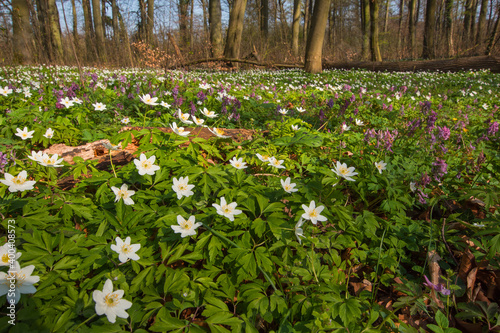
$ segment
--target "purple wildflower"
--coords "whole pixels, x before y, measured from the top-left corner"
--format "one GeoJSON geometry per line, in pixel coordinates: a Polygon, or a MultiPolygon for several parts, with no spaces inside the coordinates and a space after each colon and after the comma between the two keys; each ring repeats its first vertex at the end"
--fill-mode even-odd
{"type": "Polygon", "coordinates": [[[425,280],[424,285],[425,286],[436,291],[441,293],[443,295],[450,295],[451,293],[451,291],[449,289],[445,288],[443,284],[441,283],[436,284],[438,285],[433,284],[427,277],[428,276],[424,275],[425,280]]]}

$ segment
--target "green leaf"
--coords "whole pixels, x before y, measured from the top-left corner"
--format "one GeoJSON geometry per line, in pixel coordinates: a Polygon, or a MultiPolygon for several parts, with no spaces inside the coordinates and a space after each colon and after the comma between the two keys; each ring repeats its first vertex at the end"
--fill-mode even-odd
{"type": "Polygon", "coordinates": [[[339,310],[339,315],[343,322],[346,327],[351,322],[359,320],[361,316],[361,312],[360,308],[361,306],[360,301],[354,298],[350,298],[348,299],[347,299],[340,305],[339,310]]]}
{"type": "Polygon", "coordinates": [[[435,320],[439,327],[444,328],[448,328],[449,324],[448,318],[440,311],[438,309],[438,311],[435,316],[435,320]]]}

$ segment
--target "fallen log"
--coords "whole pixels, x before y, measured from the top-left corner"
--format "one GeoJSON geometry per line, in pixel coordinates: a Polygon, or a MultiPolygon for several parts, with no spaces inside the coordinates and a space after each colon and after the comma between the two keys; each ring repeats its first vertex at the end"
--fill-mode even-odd
{"type": "Polygon", "coordinates": [[[199,64],[213,62],[222,62],[229,63],[233,62],[238,63],[248,64],[260,67],[271,68],[302,68],[304,64],[277,64],[269,62],[261,62],[253,61],[242,59],[218,58],[207,58],[203,59],[199,59],[185,63],[174,65],[166,67],[166,70],[170,70],[182,67],[186,67],[193,66],[199,64]]]}
{"type": "Polygon", "coordinates": [[[479,70],[488,69],[493,73],[500,73],[500,57],[490,56],[478,56],[472,57],[451,59],[433,60],[411,61],[398,61],[376,62],[356,62],[334,63],[323,63],[323,69],[344,69],[348,70],[353,69],[364,69],[372,71],[406,72],[427,71],[432,71],[455,72],[465,70],[479,70]]]}

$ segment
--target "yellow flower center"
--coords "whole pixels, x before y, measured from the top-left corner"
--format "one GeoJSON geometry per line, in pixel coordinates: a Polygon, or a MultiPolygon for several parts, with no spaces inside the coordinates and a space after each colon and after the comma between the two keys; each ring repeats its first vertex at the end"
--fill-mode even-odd
{"type": "Polygon", "coordinates": [[[145,161],[142,163],[142,167],[145,169],[147,169],[151,168],[151,162],[147,161],[145,161]]]}
{"type": "Polygon", "coordinates": [[[121,250],[123,253],[127,253],[131,252],[131,249],[130,245],[126,244],[123,244],[121,250]]]}
{"type": "Polygon", "coordinates": [[[3,255],[1,259],[2,262],[6,264],[9,262],[9,257],[7,253],[3,255]]]}
{"type": "Polygon", "coordinates": [[[339,167],[339,171],[342,175],[346,175],[348,172],[347,168],[341,167],[340,169],[339,167]]]}
{"type": "Polygon", "coordinates": [[[4,282],[7,285],[11,285],[9,284],[14,283],[17,289],[18,288],[22,287],[22,286],[26,278],[26,275],[20,272],[12,273],[14,272],[9,271],[9,272],[6,277],[7,278],[9,279],[4,282]]]}
{"type": "Polygon", "coordinates": [[[224,131],[220,129],[215,129],[216,134],[219,135],[224,135],[224,131]]]}
{"type": "Polygon", "coordinates": [[[117,294],[113,293],[110,293],[105,296],[105,302],[107,306],[112,307],[116,306],[118,303],[120,299],[117,294]]]}
{"type": "Polygon", "coordinates": [[[21,185],[25,183],[26,179],[22,177],[18,176],[13,178],[13,183],[15,183],[17,185],[21,185]]]}
{"type": "Polygon", "coordinates": [[[182,228],[187,230],[192,228],[192,225],[191,221],[187,220],[184,220],[181,224],[181,226],[182,228]]]}
{"type": "Polygon", "coordinates": [[[292,189],[291,185],[285,185],[285,190],[288,191],[292,189]]]}
{"type": "Polygon", "coordinates": [[[125,191],[119,190],[118,192],[118,196],[122,198],[126,197],[126,195],[125,191]]]}
{"type": "Polygon", "coordinates": [[[185,184],[179,184],[178,188],[180,191],[184,191],[188,189],[187,188],[185,184]]]}
{"type": "Polygon", "coordinates": [[[314,209],[309,212],[310,217],[316,217],[318,216],[318,212],[317,214],[316,209],[314,209]]]}
{"type": "Polygon", "coordinates": [[[232,210],[229,206],[226,205],[222,207],[223,212],[229,214],[230,214],[232,210]]]}

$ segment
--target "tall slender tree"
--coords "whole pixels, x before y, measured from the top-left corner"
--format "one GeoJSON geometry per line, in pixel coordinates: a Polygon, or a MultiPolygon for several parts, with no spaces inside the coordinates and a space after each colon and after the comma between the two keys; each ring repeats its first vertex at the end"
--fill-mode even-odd
{"type": "Polygon", "coordinates": [[[32,49],[33,35],[29,19],[30,15],[27,0],[12,0],[12,14],[13,36],[13,54],[15,63],[23,64],[32,62],[32,49]]]}
{"type": "Polygon", "coordinates": [[[209,21],[210,33],[211,51],[213,57],[220,57],[222,54],[222,38],[221,15],[221,5],[220,0],[209,0],[209,21]]]}
{"type": "Polygon", "coordinates": [[[299,38],[300,28],[301,6],[301,0],[294,0],[293,18],[292,29],[292,53],[294,57],[297,57],[299,53],[299,38]]]}
{"type": "Polygon", "coordinates": [[[322,52],[326,26],[330,5],[330,0],[316,0],[311,21],[311,26],[307,40],[304,70],[310,73],[318,73],[322,72],[322,52]]]}
{"type": "Polygon", "coordinates": [[[366,61],[370,59],[370,0],[360,0],[361,21],[362,39],[362,59],[366,61]]]}
{"type": "Polygon", "coordinates": [[[415,57],[416,47],[416,26],[417,22],[416,17],[417,0],[409,0],[408,26],[409,32],[409,49],[410,57],[413,58],[415,57]]]}
{"type": "Polygon", "coordinates": [[[247,0],[234,0],[232,9],[231,9],[228,27],[226,43],[224,54],[226,58],[231,58],[235,59],[239,58],[240,48],[241,41],[247,0]]]}
{"type": "Polygon", "coordinates": [[[445,0],[444,26],[445,39],[446,49],[446,56],[449,57],[453,55],[453,23],[452,14],[453,10],[454,0],[445,0]]]}
{"type": "Polygon", "coordinates": [[[106,52],[104,32],[102,21],[100,4],[100,0],[92,0],[93,14],[94,24],[94,28],[96,36],[96,44],[97,52],[99,59],[102,63],[106,63],[106,52]]]}
{"type": "Polygon", "coordinates": [[[382,61],[379,44],[379,7],[378,0],[370,0],[370,23],[371,21],[370,30],[370,48],[371,60],[376,62],[382,61]]]}
{"type": "Polygon", "coordinates": [[[436,22],[436,0],[427,0],[426,12],[424,28],[424,36],[423,45],[422,58],[427,59],[434,58],[435,54],[434,53],[434,38],[436,22]]]}

